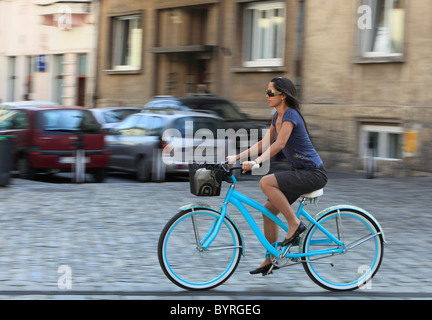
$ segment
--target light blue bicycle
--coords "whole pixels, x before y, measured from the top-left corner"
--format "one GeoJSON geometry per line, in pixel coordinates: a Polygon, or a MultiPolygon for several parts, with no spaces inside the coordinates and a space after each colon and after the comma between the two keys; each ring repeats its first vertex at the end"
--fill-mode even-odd
{"type": "Polygon", "coordinates": [[[183,288],[194,290],[201,290],[213,288],[223,283],[234,273],[244,252],[244,239],[234,220],[227,213],[229,204],[233,205],[240,211],[260,242],[266,249],[274,267],[282,268],[301,263],[309,277],[317,284],[326,289],[336,291],[354,290],[364,285],[376,274],[382,261],[385,239],[381,226],[371,214],[358,207],[347,205],[340,205],[327,208],[313,217],[305,211],[306,202],[317,198],[323,194],[323,189],[302,196],[296,216],[305,218],[309,223],[306,231],[291,245],[283,248],[279,242],[271,244],[266,239],[245,205],[249,206],[261,212],[271,219],[288,233],[288,227],[280,219],[259,203],[235,190],[236,180],[232,172],[240,167],[230,168],[225,164],[199,166],[191,169],[191,192],[197,195],[219,195],[222,180],[231,183],[222,206],[218,208],[204,204],[192,204],[181,207],[179,212],[167,223],[160,236],[158,247],[158,256],[161,267],[167,277],[175,284],[183,288]]]}

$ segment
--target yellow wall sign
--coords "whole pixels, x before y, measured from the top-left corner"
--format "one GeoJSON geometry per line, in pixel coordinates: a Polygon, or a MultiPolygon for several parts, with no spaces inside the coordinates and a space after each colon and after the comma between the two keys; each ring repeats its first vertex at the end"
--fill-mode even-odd
{"type": "Polygon", "coordinates": [[[404,148],[404,152],[409,154],[413,154],[417,153],[418,141],[418,132],[405,132],[405,139],[404,148]]]}

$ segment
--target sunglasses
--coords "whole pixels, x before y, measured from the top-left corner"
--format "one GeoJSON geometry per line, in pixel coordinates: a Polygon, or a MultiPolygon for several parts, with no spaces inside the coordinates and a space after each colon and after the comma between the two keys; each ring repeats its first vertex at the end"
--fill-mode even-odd
{"type": "Polygon", "coordinates": [[[280,95],[283,93],[275,90],[266,90],[266,95],[268,95],[270,97],[274,97],[276,95],[280,95]]]}

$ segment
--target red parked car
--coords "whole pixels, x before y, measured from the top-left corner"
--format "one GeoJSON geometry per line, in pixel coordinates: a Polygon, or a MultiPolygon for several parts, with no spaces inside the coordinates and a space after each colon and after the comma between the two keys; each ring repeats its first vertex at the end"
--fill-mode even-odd
{"type": "Polygon", "coordinates": [[[12,107],[0,116],[0,135],[7,136],[14,136],[13,143],[13,160],[14,168],[18,170],[20,177],[30,179],[38,172],[58,172],[71,171],[75,162],[75,149],[80,148],[85,150],[86,172],[93,174],[94,180],[100,183],[104,180],[109,159],[109,153],[105,148],[104,135],[99,124],[89,110],[81,107],[49,106],[32,106],[12,107]]]}

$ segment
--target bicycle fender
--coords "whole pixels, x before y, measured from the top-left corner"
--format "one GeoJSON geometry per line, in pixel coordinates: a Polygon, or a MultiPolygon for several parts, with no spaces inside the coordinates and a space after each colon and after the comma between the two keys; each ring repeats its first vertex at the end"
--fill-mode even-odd
{"type": "Polygon", "coordinates": [[[214,206],[207,204],[196,203],[192,203],[192,204],[185,205],[179,208],[179,210],[184,211],[188,210],[194,208],[192,209],[199,208],[204,208],[208,209],[221,213],[221,208],[218,208],[214,206]]]}
{"type": "MultiPolygon", "coordinates": [[[[359,207],[350,205],[337,205],[325,209],[320,212],[314,217],[315,221],[317,221],[323,216],[328,213],[343,209],[353,210],[361,212],[368,216],[376,225],[380,232],[381,232],[381,236],[385,245],[387,242],[384,235],[384,232],[381,226],[374,216],[367,211],[359,207]]],[[[309,223],[306,230],[302,235],[300,238],[299,247],[299,252],[303,252],[303,248],[304,240],[308,232],[312,225],[312,223],[309,223]]]]}
{"type": "MultiPolygon", "coordinates": [[[[191,204],[185,205],[179,208],[179,210],[184,211],[190,210],[191,209],[202,208],[210,210],[221,214],[222,208],[223,207],[219,208],[218,207],[207,204],[197,203],[193,203],[191,204]]],[[[233,219],[227,214],[224,216],[231,221],[238,231],[239,232],[242,243],[242,256],[245,256],[245,244],[243,235],[240,228],[239,228],[234,219],[233,219]]]]}

